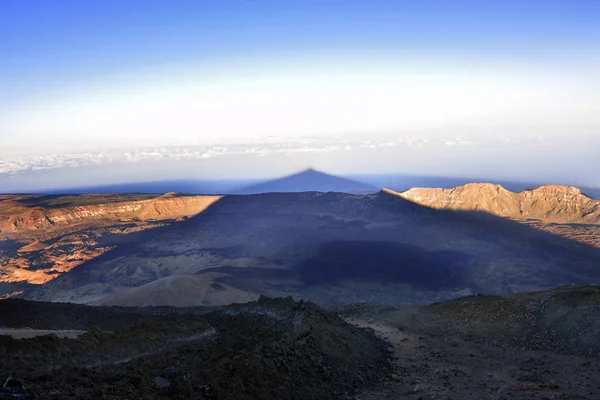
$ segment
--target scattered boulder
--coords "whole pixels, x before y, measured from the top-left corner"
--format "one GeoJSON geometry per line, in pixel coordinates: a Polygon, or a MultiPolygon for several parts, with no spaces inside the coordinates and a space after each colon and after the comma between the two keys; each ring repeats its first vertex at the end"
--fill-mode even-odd
{"type": "Polygon", "coordinates": [[[166,379],[159,376],[158,376],[154,378],[155,386],[158,389],[166,389],[171,385],[170,381],[166,379]]]}
{"type": "Polygon", "coordinates": [[[33,399],[36,397],[31,392],[26,389],[22,381],[13,374],[8,376],[3,385],[0,389],[0,400],[11,399],[21,399],[25,400],[29,399],[33,399]]]}

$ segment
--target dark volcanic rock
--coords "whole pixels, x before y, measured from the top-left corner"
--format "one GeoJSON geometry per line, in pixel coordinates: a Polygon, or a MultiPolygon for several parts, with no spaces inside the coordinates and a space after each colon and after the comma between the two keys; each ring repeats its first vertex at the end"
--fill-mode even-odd
{"type": "MultiPolygon", "coordinates": [[[[372,332],[349,324],[336,315],[309,303],[261,297],[257,302],[235,305],[209,310],[199,308],[176,312],[172,309],[154,309],[140,310],[135,325],[126,324],[110,333],[99,331],[88,332],[76,340],[45,336],[24,340],[17,340],[6,336],[0,337],[0,376],[8,376],[11,371],[19,371],[25,383],[41,398],[150,398],[279,399],[283,398],[310,399],[341,398],[359,389],[376,383],[390,371],[388,346],[372,332]]],[[[85,314],[100,309],[73,306],[70,310],[72,318],[79,317],[85,321],[85,314]]],[[[123,310],[116,308],[106,308],[105,313],[118,316],[123,310]]],[[[53,305],[28,303],[31,309],[53,305]]]]}

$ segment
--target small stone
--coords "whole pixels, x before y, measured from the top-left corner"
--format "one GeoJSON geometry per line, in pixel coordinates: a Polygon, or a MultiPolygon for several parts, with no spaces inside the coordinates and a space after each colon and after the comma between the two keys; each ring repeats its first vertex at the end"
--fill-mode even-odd
{"type": "Polygon", "coordinates": [[[23,385],[21,381],[17,379],[12,375],[10,375],[6,380],[3,386],[4,389],[12,390],[14,391],[23,390],[23,385]]]}
{"type": "Polygon", "coordinates": [[[156,377],[155,378],[155,384],[156,388],[161,389],[165,389],[169,387],[170,385],[170,381],[166,379],[159,376],[158,376],[156,377]]]}
{"type": "Polygon", "coordinates": [[[132,375],[128,377],[129,383],[130,383],[135,386],[138,386],[142,381],[142,377],[139,375],[132,375]]]}
{"type": "Polygon", "coordinates": [[[554,382],[551,382],[548,386],[549,388],[554,389],[559,389],[560,387],[560,385],[556,382],[552,381],[554,382]]]}
{"type": "Polygon", "coordinates": [[[424,391],[425,387],[423,384],[416,384],[412,391],[414,393],[418,393],[424,391]]]}

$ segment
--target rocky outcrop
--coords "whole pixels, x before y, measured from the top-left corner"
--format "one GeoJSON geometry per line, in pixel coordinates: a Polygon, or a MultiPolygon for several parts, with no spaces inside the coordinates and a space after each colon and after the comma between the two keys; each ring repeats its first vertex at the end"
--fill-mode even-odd
{"type": "Polygon", "coordinates": [[[42,250],[47,248],[49,245],[45,243],[38,240],[35,241],[16,250],[20,253],[30,252],[42,250]]]}
{"type": "Polygon", "coordinates": [[[84,222],[97,221],[139,221],[176,219],[196,215],[221,198],[221,196],[164,196],[141,200],[117,202],[113,201],[101,204],[78,205],[67,205],[63,207],[46,207],[38,205],[31,206],[27,204],[28,196],[19,197],[0,201],[0,233],[10,233],[41,230],[45,230],[54,227],[71,225],[84,222]]]}
{"type": "MultiPolygon", "coordinates": [[[[71,304],[47,304],[7,300],[0,304],[2,323],[9,327],[81,327],[87,331],[76,340],[59,338],[53,335],[18,340],[2,336],[0,347],[3,356],[0,380],[13,371],[18,371],[24,385],[41,398],[151,398],[236,400],[241,399],[319,399],[352,398],[365,387],[377,387],[383,378],[391,374],[389,345],[371,331],[348,324],[335,314],[309,303],[261,297],[255,302],[212,309],[187,309],[185,313],[163,308],[142,309],[75,306],[71,304]],[[126,372],[116,374],[115,370],[126,372]]],[[[21,390],[17,396],[8,398],[26,398],[21,390]]]]}
{"type": "Polygon", "coordinates": [[[7,252],[0,251],[0,282],[10,283],[23,282],[30,284],[44,284],[82,264],[99,256],[112,249],[113,246],[101,245],[97,239],[105,235],[126,234],[162,226],[173,221],[179,221],[200,213],[221,198],[220,196],[180,196],[176,192],[160,196],[135,195],[23,196],[16,196],[0,198],[0,240],[7,239],[25,243],[15,251],[7,252]]]}
{"type": "Polygon", "coordinates": [[[432,188],[415,188],[399,193],[386,189],[385,191],[421,205],[436,209],[460,210],[465,211],[482,211],[503,217],[516,218],[530,218],[559,223],[579,223],[596,224],[600,223],[600,200],[593,199],[582,193],[580,189],[569,186],[553,185],[541,186],[518,193],[512,192],[497,184],[485,183],[472,183],[450,189],[432,188]]]}

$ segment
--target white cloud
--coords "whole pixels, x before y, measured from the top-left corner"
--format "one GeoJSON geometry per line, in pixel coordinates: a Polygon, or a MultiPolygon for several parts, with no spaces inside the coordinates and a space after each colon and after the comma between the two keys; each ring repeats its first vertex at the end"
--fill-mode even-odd
{"type": "MultiPolygon", "coordinates": [[[[394,146],[411,147],[436,146],[441,145],[458,147],[482,143],[453,137],[443,138],[433,141],[427,139],[411,136],[399,136],[381,135],[366,140],[360,137],[355,137],[323,139],[316,137],[278,138],[259,139],[222,143],[207,143],[194,145],[174,146],[139,146],[106,151],[90,152],[58,153],[49,155],[0,159],[0,174],[16,174],[31,171],[60,168],[72,168],[119,163],[138,163],[156,161],[182,161],[207,159],[245,155],[263,156],[273,155],[318,154],[338,152],[346,152],[358,149],[371,150],[396,147],[394,146]]],[[[512,143],[515,139],[507,138],[503,139],[512,143]]]]}
{"type": "Polygon", "coordinates": [[[242,155],[252,155],[263,156],[277,154],[323,153],[345,151],[360,147],[375,148],[392,146],[402,142],[402,138],[396,139],[384,138],[380,140],[372,140],[365,143],[360,140],[352,139],[340,139],[333,141],[323,140],[316,138],[306,138],[284,139],[268,138],[270,140],[230,142],[226,144],[206,144],[182,146],[138,147],[107,151],[55,154],[41,156],[0,159],[0,174],[16,174],[24,172],[46,169],[100,165],[115,163],[136,163],[150,161],[180,161],[242,155]]]}

